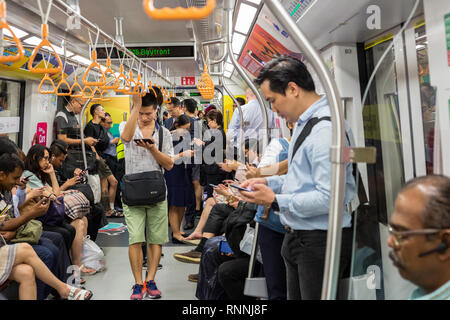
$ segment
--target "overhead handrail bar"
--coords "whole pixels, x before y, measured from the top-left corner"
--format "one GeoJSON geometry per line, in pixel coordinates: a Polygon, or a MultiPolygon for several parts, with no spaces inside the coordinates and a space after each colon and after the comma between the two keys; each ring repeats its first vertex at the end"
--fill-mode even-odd
{"type": "Polygon", "coordinates": [[[332,78],[326,65],[318,52],[307,37],[298,27],[285,10],[278,0],[266,0],[265,3],[277,19],[292,38],[294,42],[312,65],[316,72],[325,90],[330,107],[332,128],[332,143],[330,156],[331,166],[331,185],[330,204],[325,262],[325,266],[322,290],[322,299],[331,300],[336,298],[338,275],[341,246],[345,177],[345,162],[344,158],[345,144],[345,134],[344,119],[341,99],[335,82],[332,78]]]}
{"type": "Polygon", "coordinates": [[[40,43],[35,48],[32,53],[28,62],[28,68],[30,72],[35,73],[51,74],[60,72],[62,68],[62,62],[59,56],[51,44],[48,38],[48,23],[47,25],[49,15],[53,0],[49,0],[49,3],[46,14],[44,15],[41,4],[41,0],[37,0],[42,19],[41,31],[42,39],[40,43]],[[33,67],[33,63],[38,53],[40,48],[46,46],[51,48],[58,63],[60,67],[56,68],[48,68],[48,66],[45,68],[37,68],[33,67]]]}
{"type": "MultiPolygon", "coordinates": [[[[100,30],[100,34],[108,41],[112,43],[121,51],[124,52],[124,57],[128,56],[135,60],[139,61],[139,59],[128,49],[122,44],[121,44],[105,32],[97,27],[99,26],[92,23],[73,8],[68,5],[64,0],[53,0],[53,5],[63,13],[67,15],[75,15],[80,19],[80,23],[88,29],[95,31],[100,30]]],[[[171,81],[167,79],[161,74],[157,72],[149,65],[144,66],[153,71],[158,77],[162,79],[167,83],[174,85],[171,81]]]]}
{"type": "Polygon", "coordinates": [[[154,6],[154,0],[144,0],[143,5],[145,12],[152,18],[158,20],[195,20],[202,19],[207,17],[211,14],[215,7],[215,0],[207,0],[206,5],[202,8],[194,7],[184,8],[180,7],[172,8],[164,7],[160,9],[156,9],[154,6]]]}
{"type": "Polygon", "coordinates": [[[0,53],[1,55],[0,59],[0,63],[12,63],[20,61],[24,58],[24,49],[21,40],[18,38],[10,27],[6,20],[6,4],[5,0],[1,0],[0,5],[0,25],[1,49],[0,53]],[[11,34],[13,40],[17,47],[18,51],[16,55],[12,55],[6,56],[3,55],[4,49],[4,42],[3,29],[7,29],[11,34]]]}

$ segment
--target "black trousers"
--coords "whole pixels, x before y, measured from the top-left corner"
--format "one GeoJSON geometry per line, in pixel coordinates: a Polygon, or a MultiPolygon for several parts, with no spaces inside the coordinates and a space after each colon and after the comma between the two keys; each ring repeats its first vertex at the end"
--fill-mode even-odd
{"type": "Polygon", "coordinates": [[[76,234],[76,231],[74,227],[69,224],[65,222],[60,226],[55,226],[43,225],[43,230],[46,231],[56,232],[62,235],[64,239],[64,242],[66,246],[67,252],[69,252],[72,246],[72,244],[76,234]]]}
{"type": "MultiPolygon", "coordinates": [[[[248,273],[250,257],[242,257],[223,262],[218,269],[218,280],[220,284],[223,288],[226,294],[227,300],[255,300],[255,297],[251,297],[244,295],[245,280],[248,276],[248,273]]],[[[254,274],[256,275],[260,272],[261,266],[259,262],[255,262],[254,274]]]]}
{"type": "Polygon", "coordinates": [[[264,268],[264,272],[266,280],[269,300],[287,300],[286,268],[284,261],[281,255],[281,250],[284,238],[284,234],[271,230],[260,223],[259,226],[258,239],[258,243],[261,253],[264,268]]]}
{"type": "MultiPolygon", "coordinates": [[[[296,231],[286,234],[283,243],[281,253],[286,264],[287,280],[287,296],[288,300],[320,300],[321,296],[325,259],[327,236],[327,231],[316,230],[310,231],[296,231]]],[[[343,228],[342,233],[341,252],[339,270],[339,279],[343,279],[343,273],[347,268],[351,261],[352,235],[352,228],[343,228]]]]}
{"type": "Polygon", "coordinates": [[[219,235],[225,232],[224,222],[229,215],[236,209],[228,205],[223,203],[219,203],[214,205],[208,217],[207,221],[203,230],[203,232],[212,233],[216,235],[219,235]]]}

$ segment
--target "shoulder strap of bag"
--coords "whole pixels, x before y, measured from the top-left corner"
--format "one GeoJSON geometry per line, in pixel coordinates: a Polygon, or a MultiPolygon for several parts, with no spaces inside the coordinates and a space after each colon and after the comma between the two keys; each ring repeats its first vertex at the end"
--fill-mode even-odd
{"type": "MultiPolygon", "coordinates": [[[[296,152],[306,138],[311,132],[313,127],[322,120],[331,121],[331,117],[327,117],[317,118],[312,118],[308,121],[295,143],[293,152],[291,162],[296,152]]],[[[355,181],[358,180],[358,191],[357,189],[359,199],[361,204],[367,203],[368,201],[367,195],[363,184],[361,176],[356,163],[353,163],[353,168],[352,173],[355,179],[355,181]]],[[[346,131],[346,135],[349,145],[352,144],[346,131]]]]}
{"type": "Polygon", "coordinates": [[[162,148],[164,136],[163,129],[161,125],[159,128],[159,146],[158,150],[161,152],[162,152],[162,148]]]}
{"type": "Polygon", "coordinates": [[[316,118],[318,117],[312,118],[306,123],[306,124],[296,141],[294,145],[293,154],[292,152],[291,163],[297,151],[301,145],[307,137],[311,132],[314,126],[321,121],[325,120],[330,121],[331,121],[331,117],[326,116],[328,117],[316,118]]]}

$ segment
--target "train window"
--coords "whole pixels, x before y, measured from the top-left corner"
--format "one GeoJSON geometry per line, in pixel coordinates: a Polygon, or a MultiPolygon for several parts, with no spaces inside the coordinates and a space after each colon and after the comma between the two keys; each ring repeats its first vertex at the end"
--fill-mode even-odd
{"type": "Polygon", "coordinates": [[[22,84],[19,82],[0,79],[0,136],[8,136],[9,138],[20,146],[21,144],[21,138],[19,135],[21,118],[23,118],[21,109],[21,101],[24,97],[21,97],[21,91],[22,84]]]}

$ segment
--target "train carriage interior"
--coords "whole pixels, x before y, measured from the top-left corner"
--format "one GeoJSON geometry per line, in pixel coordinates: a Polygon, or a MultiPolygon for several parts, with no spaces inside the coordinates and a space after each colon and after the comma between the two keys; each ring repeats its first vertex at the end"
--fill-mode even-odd
{"type": "MultiPolygon", "coordinates": [[[[29,171],[30,152],[42,145],[52,160],[58,157],[51,147],[56,139],[66,141],[66,163],[73,155],[81,172],[77,183],[89,186],[93,197],[88,202],[89,214],[82,219],[68,220],[67,208],[70,204],[61,182],[58,188],[65,196],[65,220],[77,234],[64,252],[82,275],[65,276],[63,282],[75,279],[75,285],[93,293],[92,300],[123,300],[142,299],[141,289],[151,298],[166,300],[270,300],[274,295],[265,274],[263,241],[252,235],[247,252],[236,256],[246,256],[241,278],[233,288],[220,288],[221,271],[232,258],[222,247],[231,232],[223,226],[219,233],[207,232],[218,220],[211,221],[214,212],[230,207],[240,193],[226,184],[231,196],[218,195],[223,176],[233,184],[244,183],[250,172],[258,172],[252,161],[260,161],[273,140],[294,138],[301,123],[288,122],[287,117],[275,109],[258,77],[280,56],[299,61],[309,70],[317,95],[328,97],[332,135],[329,162],[329,187],[324,244],[323,271],[317,284],[323,300],[407,300],[418,284],[407,280],[391,254],[391,217],[397,207],[396,200],[406,183],[415,178],[431,175],[450,176],[450,81],[450,1],[444,0],[156,0],[0,0],[0,137],[13,142],[23,153],[24,168],[29,171]],[[158,171],[165,180],[167,204],[162,225],[163,243],[136,249],[132,204],[125,204],[125,186],[140,167],[158,171]],[[234,135],[236,157],[212,164],[179,164],[189,150],[208,150],[208,141],[194,138],[190,148],[180,150],[179,130],[194,130],[196,121],[203,124],[202,133],[220,131],[228,138],[234,135]],[[351,241],[345,275],[339,273],[345,234],[340,224],[351,212],[351,241]],[[344,170],[350,167],[359,174],[352,185],[354,196],[344,207],[338,202],[346,196],[344,170]],[[173,142],[136,142],[147,136],[144,127],[149,120],[154,135],[174,138],[173,142]],[[74,263],[98,248],[98,266],[74,263]],[[214,244],[223,264],[205,266],[214,244]],[[101,152],[94,146],[100,146],[97,129],[104,133],[110,147],[101,152]],[[75,220],[87,222],[79,249],[75,246],[80,228],[75,220]],[[163,250],[157,267],[150,257],[158,257],[156,246],[163,250]],[[133,107],[141,98],[141,112],[133,112],[133,107]],[[351,138],[346,139],[344,122],[351,131],[351,138]],[[221,173],[208,173],[213,164],[221,173]],[[256,138],[249,134],[252,128],[258,132],[256,138]],[[100,218],[88,218],[95,211],[100,218]],[[145,155],[153,160],[147,166],[145,155]],[[240,169],[245,177],[237,179],[240,169]],[[61,115],[67,125],[61,127],[61,115]],[[240,291],[231,297],[229,291],[240,291]],[[136,277],[141,269],[143,278],[136,277]]],[[[1,273],[16,267],[5,254],[0,256],[0,300],[21,300],[20,282],[1,273]]],[[[144,241],[153,241],[152,203],[140,226],[144,241]]],[[[53,176],[57,165],[49,165],[44,176],[31,171],[40,184],[55,191],[53,176]]],[[[281,224],[288,234],[298,232],[287,225],[286,207],[278,200],[281,224]]],[[[58,293],[43,290],[38,280],[37,299],[58,299],[58,293]]],[[[3,234],[1,225],[0,249],[12,245],[10,234],[3,234]]],[[[247,225],[261,238],[260,223],[251,219],[247,225]]],[[[250,203],[241,199],[233,210],[245,210],[250,203]]],[[[0,226],[3,214],[12,208],[0,203],[0,226]]],[[[219,152],[227,155],[231,148],[227,141],[219,152]]],[[[293,143],[288,144],[285,156],[291,158],[293,143]]],[[[290,290],[279,299],[294,299],[290,290]]],[[[283,173],[290,176],[292,160],[283,173]]],[[[2,202],[6,190],[1,180],[2,202]]],[[[27,194],[34,187],[28,181],[27,194]]]]}

